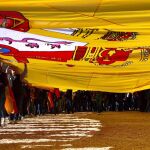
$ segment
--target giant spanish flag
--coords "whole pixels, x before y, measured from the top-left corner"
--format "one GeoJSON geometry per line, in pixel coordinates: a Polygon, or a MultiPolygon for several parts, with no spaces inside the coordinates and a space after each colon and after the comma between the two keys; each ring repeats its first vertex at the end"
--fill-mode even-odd
{"type": "Polygon", "coordinates": [[[8,62],[23,70],[23,63],[28,63],[28,73],[26,80],[34,86],[59,88],[63,90],[68,89],[79,90],[91,90],[113,92],[133,92],[150,88],[150,63],[149,59],[150,51],[150,1],[148,0],[139,1],[135,0],[94,0],[90,1],[84,0],[21,0],[6,0],[0,2],[0,56],[1,60],[8,62]]]}

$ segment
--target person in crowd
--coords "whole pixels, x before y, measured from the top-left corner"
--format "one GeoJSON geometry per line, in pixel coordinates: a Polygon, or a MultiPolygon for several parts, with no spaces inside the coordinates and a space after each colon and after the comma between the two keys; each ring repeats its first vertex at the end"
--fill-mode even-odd
{"type": "Polygon", "coordinates": [[[48,109],[48,113],[52,113],[54,108],[54,103],[52,93],[49,89],[47,92],[48,102],[47,100],[48,109]]]}
{"type": "Polygon", "coordinates": [[[73,100],[72,102],[72,90],[69,89],[69,91],[68,89],[65,95],[66,105],[66,112],[69,114],[71,111],[73,114],[73,109],[72,104],[73,100]]]}
{"type": "Polygon", "coordinates": [[[36,88],[35,93],[35,115],[41,115],[42,113],[42,109],[43,99],[43,95],[42,97],[43,93],[43,90],[42,89],[36,88]]]}
{"type": "Polygon", "coordinates": [[[147,90],[146,95],[145,94],[147,102],[146,105],[146,109],[145,110],[146,112],[150,112],[150,90],[147,90]]]}
{"type": "Polygon", "coordinates": [[[19,120],[22,118],[23,112],[22,113],[23,107],[23,101],[25,93],[23,92],[25,91],[24,88],[23,81],[27,74],[27,64],[24,64],[24,70],[21,74],[18,70],[19,69],[13,68],[12,74],[13,78],[11,79],[13,79],[12,84],[12,88],[14,96],[18,110],[18,113],[16,114],[14,119],[16,120],[20,119],[19,120]]]}
{"type": "Polygon", "coordinates": [[[34,116],[35,114],[35,97],[36,99],[35,88],[34,87],[30,87],[30,99],[28,105],[28,115],[30,116],[34,116]]]}
{"type": "Polygon", "coordinates": [[[5,107],[6,96],[5,94],[6,90],[5,92],[6,89],[7,83],[7,77],[6,72],[5,74],[2,70],[2,68],[0,68],[0,126],[4,126],[5,122],[5,118],[6,114],[5,107]]]}
{"type": "Polygon", "coordinates": [[[28,116],[28,106],[30,99],[30,91],[28,83],[24,83],[23,86],[24,84],[24,92],[23,105],[23,111],[22,109],[23,117],[22,118],[26,116],[27,114],[28,116]]]}
{"type": "Polygon", "coordinates": [[[96,92],[92,92],[92,111],[96,112],[97,111],[96,100],[96,92]]]}
{"type": "Polygon", "coordinates": [[[140,110],[140,97],[139,92],[135,92],[133,93],[134,105],[134,110],[140,110]]]}
{"type": "Polygon", "coordinates": [[[103,111],[103,100],[104,96],[103,98],[103,92],[96,92],[96,98],[97,112],[99,113],[103,111]]]}
{"type": "Polygon", "coordinates": [[[66,103],[65,105],[66,102],[65,97],[65,93],[63,92],[62,91],[60,96],[59,103],[59,112],[61,113],[65,113],[66,107],[66,103]]]}

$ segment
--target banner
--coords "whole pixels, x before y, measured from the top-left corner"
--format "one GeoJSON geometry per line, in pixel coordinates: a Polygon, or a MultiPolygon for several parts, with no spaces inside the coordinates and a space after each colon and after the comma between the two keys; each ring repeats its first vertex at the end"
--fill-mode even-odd
{"type": "Polygon", "coordinates": [[[123,1],[121,0],[94,0],[88,2],[84,0],[59,0],[55,1],[43,0],[31,0],[27,1],[23,0],[17,1],[16,0],[12,1],[5,0],[0,3],[1,10],[0,13],[0,37],[0,59],[18,67],[23,70],[23,63],[28,63],[28,75],[26,79],[28,82],[35,86],[47,88],[53,87],[62,90],[70,89],[77,90],[89,90],[113,92],[133,92],[150,88],[149,84],[150,68],[149,70],[150,41],[150,4],[149,0],[140,1],[130,0],[123,1]]]}

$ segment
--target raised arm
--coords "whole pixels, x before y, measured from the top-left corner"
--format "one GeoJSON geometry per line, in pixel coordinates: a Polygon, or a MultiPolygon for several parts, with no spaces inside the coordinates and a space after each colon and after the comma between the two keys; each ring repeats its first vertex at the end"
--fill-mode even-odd
{"type": "Polygon", "coordinates": [[[21,82],[26,76],[27,74],[27,65],[28,64],[24,63],[24,71],[20,74],[20,78],[21,82]]]}

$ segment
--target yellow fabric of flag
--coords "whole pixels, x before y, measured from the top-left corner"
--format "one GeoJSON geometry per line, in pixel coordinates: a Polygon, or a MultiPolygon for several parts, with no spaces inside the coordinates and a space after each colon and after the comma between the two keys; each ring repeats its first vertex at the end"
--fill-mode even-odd
{"type": "Polygon", "coordinates": [[[0,48],[3,48],[0,57],[6,61],[23,69],[23,65],[22,62],[28,61],[28,75],[26,79],[28,82],[35,86],[47,88],[54,87],[64,90],[68,89],[79,90],[91,90],[113,92],[133,92],[150,88],[150,64],[149,60],[150,50],[150,1],[148,0],[139,1],[135,0],[91,0],[93,1],[82,0],[12,0],[14,1],[6,0],[0,2],[0,26],[7,28],[6,30],[0,30],[0,48]],[[13,32],[8,29],[17,30],[13,32]],[[6,51],[11,50],[11,53],[6,51]],[[31,53],[33,49],[33,55],[31,53]],[[20,32],[22,31],[27,33],[20,32]]]}

